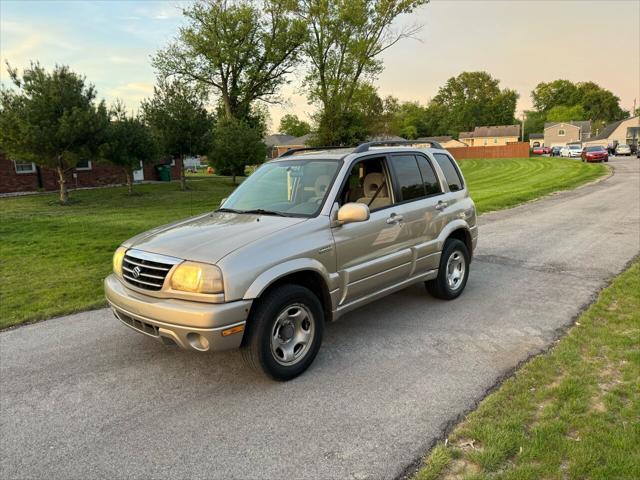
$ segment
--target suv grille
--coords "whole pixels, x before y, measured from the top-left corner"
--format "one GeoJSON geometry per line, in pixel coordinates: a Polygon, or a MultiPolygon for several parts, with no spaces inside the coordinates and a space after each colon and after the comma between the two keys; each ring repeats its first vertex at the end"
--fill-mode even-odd
{"type": "Polygon", "coordinates": [[[168,273],[173,266],[171,263],[163,263],[142,258],[129,250],[125,255],[122,268],[124,279],[129,283],[139,288],[156,291],[160,290],[168,273]]]}

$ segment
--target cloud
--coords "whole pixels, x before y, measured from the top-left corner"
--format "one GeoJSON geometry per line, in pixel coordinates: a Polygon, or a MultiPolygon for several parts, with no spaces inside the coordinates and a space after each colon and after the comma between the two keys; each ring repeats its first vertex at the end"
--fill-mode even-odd
{"type": "Polygon", "coordinates": [[[106,91],[106,95],[109,100],[121,99],[130,108],[137,107],[141,100],[153,94],[153,90],[154,84],[150,82],[131,82],[125,84],[119,85],[106,91]]]}

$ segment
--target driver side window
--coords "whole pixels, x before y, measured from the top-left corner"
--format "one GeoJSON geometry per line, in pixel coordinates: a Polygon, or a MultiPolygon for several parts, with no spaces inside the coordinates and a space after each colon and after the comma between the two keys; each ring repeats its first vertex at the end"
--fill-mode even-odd
{"type": "Polygon", "coordinates": [[[366,204],[372,212],[373,211],[389,206],[393,203],[391,196],[391,184],[384,161],[384,157],[367,159],[354,164],[339,197],[340,205],[352,202],[366,204]]]}

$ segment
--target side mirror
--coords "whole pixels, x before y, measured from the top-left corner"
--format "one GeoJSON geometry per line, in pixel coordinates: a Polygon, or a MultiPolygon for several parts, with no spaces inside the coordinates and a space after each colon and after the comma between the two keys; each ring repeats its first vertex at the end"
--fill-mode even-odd
{"type": "Polygon", "coordinates": [[[337,220],[339,224],[342,224],[367,221],[370,217],[370,213],[369,208],[367,205],[360,203],[347,203],[340,208],[337,213],[337,220]]]}

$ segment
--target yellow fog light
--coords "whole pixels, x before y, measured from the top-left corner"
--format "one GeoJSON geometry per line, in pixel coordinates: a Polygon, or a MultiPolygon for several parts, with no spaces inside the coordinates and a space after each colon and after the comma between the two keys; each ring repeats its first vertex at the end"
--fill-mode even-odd
{"type": "Polygon", "coordinates": [[[115,252],[113,256],[113,271],[118,275],[122,275],[122,267],[123,259],[127,249],[123,247],[119,247],[115,252]]]}
{"type": "Polygon", "coordinates": [[[183,262],[175,270],[171,278],[171,287],[176,290],[199,293],[223,293],[223,285],[222,274],[219,268],[213,265],[196,263],[197,262],[183,262]]]}

